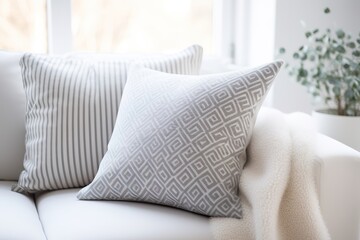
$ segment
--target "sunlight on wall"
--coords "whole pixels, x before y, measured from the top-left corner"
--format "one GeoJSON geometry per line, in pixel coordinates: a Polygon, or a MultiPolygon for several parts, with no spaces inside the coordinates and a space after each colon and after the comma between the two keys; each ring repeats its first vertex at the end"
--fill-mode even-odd
{"type": "Polygon", "coordinates": [[[16,51],[23,51],[46,52],[47,48],[46,14],[46,0],[0,0],[0,49],[16,51]]]}
{"type": "Polygon", "coordinates": [[[203,46],[206,53],[209,54],[213,53],[212,33],[213,29],[212,16],[213,1],[205,0],[134,0],[72,0],[72,27],[74,43],[74,49],[83,51],[124,52],[149,52],[179,49],[191,44],[197,43],[203,46]]]}

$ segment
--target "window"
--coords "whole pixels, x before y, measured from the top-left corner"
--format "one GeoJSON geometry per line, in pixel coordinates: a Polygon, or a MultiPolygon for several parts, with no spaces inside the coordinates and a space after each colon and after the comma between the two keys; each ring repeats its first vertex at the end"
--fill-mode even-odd
{"type": "Polygon", "coordinates": [[[46,19],[46,0],[0,0],[0,49],[15,51],[22,51],[45,52],[47,51],[47,42],[46,19]]]}
{"type": "Polygon", "coordinates": [[[88,51],[117,52],[155,52],[182,48],[194,43],[202,45],[208,54],[214,52],[213,39],[213,0],[207,0],[124,0],[120,1],[116,0],[72,0],[72,24],[73,44],[74,50],[88,51]]]}
{"type": "Polygon", "coordinates": [[[233,57],[234,35],[234,14],[232,10],[237,0],[131,0],[0,0],[0,49],[16,51],[48,52],[54,54],[60,54],[71,51],[122,52],[157,52],[172,51],[194,43],[198,43],[203,46],[205,55],[213,55],[227,58],[233,57]]]}

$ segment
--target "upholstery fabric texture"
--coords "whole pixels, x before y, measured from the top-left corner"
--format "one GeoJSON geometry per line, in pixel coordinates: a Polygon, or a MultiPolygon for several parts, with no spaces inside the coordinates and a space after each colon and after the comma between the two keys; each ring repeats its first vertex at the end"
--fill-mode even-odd
{"type": "Polygon", "coordinates": [[[133,202],[115,201],[80,201],[75,197],[79,189],[66,189],[37,194],[36,199],[36,203],[45,234],[49,240],[65,240],[69,239],[84,240],[122,239],[127,240],[208,240],[213,239],[208,217],[185,211],[169,207],[159,206],[154,204],[133,202]]]}
{"type": "Polygon", "coordinates": [[[33,198],[31,197],[16,193],[11,191],[11,186],[16,182],[10,181],[0,181],[0,240],[46,240],[38,214],[36,206],[33,198]]]}
{"type": "Polygon", "coordinates": [[[252,70],[245,74],[239,71],[221,74],[198,76],[188,76],[162,73],[136,65],[131,68],[113,133],[107,151],[93,182],[78,193],[79,199],[97,199],[138,201],[149,202],[171,206],[206,215],[241,218],[242,213],[239,195],[239,180],[245,160],[245,152],[259,108],[282,64],[280,60],[252,70]]]}
{"type": "Polygon", "coordinates": [[[22,55],[22,53],[0,51],[0,180],[17,180],[21,171],[23,168],[23,161],[25,150],[25,96],[21,76],[21,70],[19,65],[19,61],[22,55]]]}
{"type": "MultiPolygon", "coordinates": [[[[24,159],[24,169],[20,175],[18,183],[12,190],[25,193],[33,193],[41,191],[85,186],[91,182],[106,151],[108,142],[112,133],[127,77],[127,68],[131,61],[122,58],[98,59],[94,58],[86,59],[70,56],[54,56],[31,54],[25,54],[21,59],[20,63],[27,102],[26,107],[26,151],[24,159]]],[[[172,73],[191,74],[197,74],[201,64],[202,50],[200,46],[195,45],[177,53],[159,56],[152,58],[136,59],[151,68],[172,73]]]]}

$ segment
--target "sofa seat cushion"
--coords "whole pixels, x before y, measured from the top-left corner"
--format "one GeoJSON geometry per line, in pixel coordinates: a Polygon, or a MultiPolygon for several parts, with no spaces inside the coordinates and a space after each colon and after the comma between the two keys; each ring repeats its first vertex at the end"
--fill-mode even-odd
{"type": "Polygon", "coordinates": [[[33,198],[11,191],[11,186],[17,182],[5,181],[0,181],[0,239],[13,240],[25,240],[23,239],[32,240],[39,240],[46,239],[42,229],[41,223],[39,219],[35,203],[33,198]]]}
{"type": "Polygon", "coordinates": [[[41,194],[36,197],[36,201],[40,218],[48,240],[63,239],[91,240],[92,239],[137,239],[141,240],[150,239],[194,239],[198,240],[205,239],[212,239],[209,218],[204,216],[168,207],[144,203],[129,202],[121,201],[89,201],[79,200],[75,197],[79,189],[66,189],[41,194]]]}

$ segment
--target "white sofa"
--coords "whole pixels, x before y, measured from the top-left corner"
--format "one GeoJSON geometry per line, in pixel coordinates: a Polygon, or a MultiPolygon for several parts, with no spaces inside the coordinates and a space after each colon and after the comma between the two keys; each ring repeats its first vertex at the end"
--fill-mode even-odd
{"type": "MultiPolygon", "coordinates": [[[[18,134],[17,138],[24,135],[24,94],[19,91],[21,83],[18,61],[20,55],[14,54],[0,53],[0,96],[9,100],[0,102],[0,152],[2,157],[0,165],[0,239],[10,240],[15,239],[47,239],[51,240],[58,239],[190,239],[213,239],[209,218],[196,214],[173,208],[150,204],[118,201],[81,201],[76,198],[77,189],[60,190],[43,193],[30,197],[11,191],[11,186],[16,183],[16,178],[22,169],[22,157],[24,153],[24,144],[14,146],[14,137],[9,133],[14,132],[18,134]],[[16,148],[17,156],[7,157],[7,151],[14,151],[16,148]]],[[[317,144],[316,171],[315,175],[321,210],[330,233],[333,239],[342,239],[353,240],[360,239],[360,153],[324,135],[318,134],[317,144]]]]}

